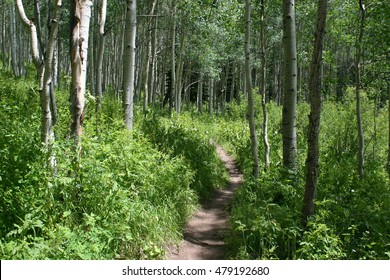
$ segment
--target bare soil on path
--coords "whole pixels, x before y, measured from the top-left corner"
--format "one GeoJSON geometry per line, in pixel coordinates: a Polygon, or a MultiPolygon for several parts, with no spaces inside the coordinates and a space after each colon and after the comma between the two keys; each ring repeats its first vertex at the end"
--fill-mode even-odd
{"type": "Polygon", "coordinates": [[[168,253],[168,259],[173,260],[220,260],[225,258],[225,252],[224,239],[227,232],[228,213],[226,208],[232,202],[234,190],[243,183],[243,176],[234,161],[232,157],[227,154],[221,147],[217,145],[216,149],[219,156],[224,163],[229,173],[229,186],[225,189],[216,190],[214,196],[201,207],[203,208],[195,213],[188,223],[184,231],[184,239],[177,248],[168,253]]]}

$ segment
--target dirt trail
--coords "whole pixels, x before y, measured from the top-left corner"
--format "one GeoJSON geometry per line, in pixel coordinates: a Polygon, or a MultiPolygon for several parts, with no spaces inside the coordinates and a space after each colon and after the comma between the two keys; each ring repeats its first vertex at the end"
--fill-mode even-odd
{"type": "Polygon", "coordinates": [[[178,248],[168,253],[168,259],[173,260],[216,260],[224,259],[225,254],[224,247],[224,239],[227,229],[228,214],[225,208],[232,202],[234,190],[243,182],[243,176],[234,162],[233,158],[226,153],[218,144],[216,148],[219,156],[224,163],[229,173],[230,181],[228,188],[216,191],[212,199],[205,203],[200,210],[193,215],[186,227],[184,233],[184,239],[178,248]]]}

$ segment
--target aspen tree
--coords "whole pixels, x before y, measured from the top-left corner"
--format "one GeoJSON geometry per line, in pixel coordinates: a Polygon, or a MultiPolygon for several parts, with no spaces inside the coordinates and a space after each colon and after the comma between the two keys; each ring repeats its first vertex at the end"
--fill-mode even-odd
{"type": "Polygon", "coordinates": [[[176,5],[176,1],[174,1],[172,5],[171,15],[172,23],[171,45],[171,90],[170,95],[169,112],[170,116],[175,105],[174,100],[176,96],[176,62],[175,55],[176,35],[176,26],[177,28],[176,19],[176,12],[177,8],[176,5]]]}
{"type": "Polygon", "coordinates": [[[296,173],[297,169],[297,148],[296,125],[297,86],[297,61],[296,38],[295,15],[295,0],[283,0],[283,50],[284,71],[283,76],[283,100],[282,123],[283,153],[283,163],[286,168],[296,173]]]}
{"type": "Polygon", "coordinates": [[[178,62],[178,66],[176,70],[176,87],[175,106],[177,114],[181,114],[182,100],[182,96],[181,96],[183,81],[183,74],[184,58],[185,38],[185,34],[182,34],[182,36],[180,40],[180,44],[178,62]]]}
{"type": "Polygon", "coordinates": [[[98,122],[97,124],[98,128],[100,124],[100,116],[102,108],[102,94],[103,72],[103,59],[105,43],[105,26],[107,11],[107,0],[102,0],[102,4],[99,25],[99,43],[97,59],[96,78],[96,109],[98,122]]]}
{"type": "Polygon", "coordinates": [[[11,21],[9,25],[9,29],[11,41],[11,50],[10,48],[11,56],[11,60],[13,73],[16,77],[21,75],[20,70],[18,66],[17,55],[17,45],[16,30],[16,26],[15,11],[14,6],[10,6],[9,11],[10,19],[11,21]]]}
{"type": "Polygon", "coordinates": [[[359,0],[359,4],[361,15],[359,32],[357,44],[356,55],[356,89],[355,87],[356,93],[356,113],[358,132],[358,140],[359,144],[358,157],[358,163],[359,161],[358,169],[359,175],[362,179],[364,175],[364,141],[362,121],[361,104],[360,94],[361,72],[361,65],[362,49],[364,29],[366,10],[365,5],[363,0],[359,0]]]}
{"type": "Polygon", "coordinates": [[[246,0],[245,13],[246,30],[245,35],[245,77],[248,100],[247,116],[249,124],[250,130],[250,135],[252,152],[253,160],[253,166],[252,175],[257,179],[259,175],[259,169],[258,148],[257,137],[255,128],[254,105],[253,93],[252,86],[251,69],[250,52],[251,16],[251,0],[246,0]]]}
{"type": "Polygon", "coordinates": [[[125,27],[125,48],[124,52],[123,73],[123,95],[124,117],[125,124],[127,129],[131,130],[133,126],[133,117],[134,97],[135,75],[135,61],[136,47],[135,43],[136,39],[136,0],[127,0],[126,24],[125,27]]]}
{"type": "Polygon", "coordinates": [[[314,211],[314,201],[316,194],[317,184],[319,172],[319,168],[318,164],[319,158],[319,134],[321,111],[322,102],[321,97],[321,66],[323,43],[325,32],[327,9],[328,0],[319,0],[318,5],[317,26],[314,41],[314,47],[311,64],[309,82],[310,105],[311,109],[309,117],[308,138],[308,146],[306,164],[306,183],[305,190],[302,213],[302,222],[303,226],[306,226],[309,217],[313,215],[314,211]]]}
{"type": "Polygon", "coordinates": [[[70,20],[71,34],[70,42],[71,42],[70,48],[71,58],[71,90],[70,94],[71,98],[71,116],[72,120],[70,130],[70,134],[74,139],[77,150],[80,150],[81,146],[82,127],[84,119],[85,93],[86,89],[86,80],[87,66],[88,50],[89,28],[91,13],[91,9],[93,2],[89,0],[75,0],[71,2],[71,16],[70,20]]]}
{"type": "Polygon", "coordinates": [[[51,30],[47,44],[47,49],[44,57],[42,53],[43,46],[39,47],[39,42],[43,42],[39,35],[37,28],[33,20],[28,19],[24,9],[23,2],[20,0],[16,0],[16,4],[18,11],[23,23],[30,28],[31,48],[31,53],[33,61],[37,71],[40,93],[40,100],[42,113],[41,124],[41,141],[47,148],[54,139],[53,125],[55,120],[55,104],[54,93],[52,89],[52,69],[53,59],[58,30],[59,12],[63,2],[60,0],[56,1],[56,6],[51,22],[51,30]]]}
{"type": "Polygon", "coordinates": [[[208,88],[209,100],[209,114],[212,115],[213,115],[214,110],[213,109],[213,103],[214,87],[214,80],[213,78],[209,78],[208,88]]]}
{"type": "Polygon", "coordinates": [[[198,99],[198,109],[199,113],[203,113],[203,82],[203,73],[201,73],[200,76],[198,84],[198,99]]]}
{"type": "Polygon", "coordinates": [[[152,103],[152,99],[153,91],[152,87],[153,73],[155,50],[153,50],[153,47],[155,39],[153,35],[157,32],[153,31],[152,24],[154,19],[153,19],[156,8],[158,1],[154,0],[152,6],[150,14],[150,18],[152,18],[148,21],[147,28],[147,32],[149,40],[148,39],[148,44],[146,56],[147,57],[145,65],[146,69],[145,68],[144,91],[144,111],[146,112],[150,103],[152,103]]]}
{"type": "Polygon", "coordinates": [[[270,161],[270,145],[268,139],[268,114],[266,104],[266,58],[265,35],[265,21],[264,17],[265,11],[265,0],[260,0],[260,41],[261,63],[260,89],[260,91],[262,98],[263,123],[263,131],[262,136],[263,134],[264,154],[264,158],[265,170],[269,169],[270,161]]]}

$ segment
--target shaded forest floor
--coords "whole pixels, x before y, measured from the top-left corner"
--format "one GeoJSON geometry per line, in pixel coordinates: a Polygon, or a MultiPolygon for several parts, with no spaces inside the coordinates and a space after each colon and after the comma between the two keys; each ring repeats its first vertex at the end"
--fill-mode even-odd
{"type": "Polygon", "coordinates": [[[220,189],[216,190],[212,198],[207,201],[203,204],[201,209],[194,214],[186,226],[184,233],[184,239],[179,246],[168,253],[168,259],[175,260],[203,260],[224,259],[225,255],[225,244],[224,240],[227,232],[228,215],[227,211],[227,207],[232,203],[234,191],[243,183],[243,176],[233,159],[221,146],[216,145],[217,152],[220,158],[224,163],[229,175],[229,186],[225,189],[220,189]]]}

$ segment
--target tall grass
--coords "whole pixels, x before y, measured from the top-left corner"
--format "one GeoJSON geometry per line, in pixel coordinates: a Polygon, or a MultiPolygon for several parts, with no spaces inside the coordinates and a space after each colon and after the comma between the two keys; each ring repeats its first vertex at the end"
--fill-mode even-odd
{"type": "Polygon", "coordinates": [[[158,146],[155,138],[139,120],[132,133],[125,131],[121,118],[121,105],[107,96],[104,100],[100,133],[96,133],[96,120],[93,113],[94,99],[87,97],[86,116],[82,141],[81,161],[75,167],[73,143],[67,135],[69,120],[67,92],[57,92],[59,115],[58,124],[55,128],[56,140],[52,148],[57,161],[56,172],[45,167],[46,156],[39,142],[40,111],[38,91],[33,80],[16,80],[2,71],[0,75],[0,217],[0,259],[164,259],[166,247],[182,239],[182,229],[187,219],[202,198],[206,197],[216,186],[221,185],[224,170],[213,152],[213,147],[193,129],[191,122],[160,119],[165,125],[166,139],[175,139],[172,143],[167,141],[158,146]]]}
{"type": "MultiPolygon", "coordinates": [[[[385,168],[387,148],[387,106],[375,108],[375,103],[363,95],[363,105],[364,133],[366,141],[365,153],[366,163],[366,175],[364,179],[359,178],[357,170],[357,156],[358,146],[355,116],[355,106],[353,98],[348,98],[342,103],[324,102],[320,135],[320,174],[316,204],[316,213],[305,230],[300,227],[300,213],[303,201],[306,148],[306,136],[308,108],[306,104],[299,104],[297,124],[299,169],[297,178],[292,183],[282,166],[281,109],[273,103],[268,104],[270,120],[269,134],[271,146],[271,166],[268,172],[261,174],[257,185],[250,180],[251,158],[249,136],[246,122],[242,118],[245,111],[245,104],[239,105],[232,104],[231,116],[218,119],[216,126],[218,138],[234,155],[246,175],[246,183],[237,193],[232,207],[230,224],[231,234],[228,240],[231,250],[231,258],[274,259],[390,259],[390,203],[389,180],[385,168]]],[[[257,115],[256,123],[261,124],[262,115],[257,115]]],[[[260,142],[259,154],[262,159],[263,148],[260,142]]],[[[261,127],[258,125],[258,133],[261,138],[261,127]]],[[[350,89],[346,96],[353,96],[350,89]]],[[[259,99],[257,107],[260,108],[259,99]]]]}

